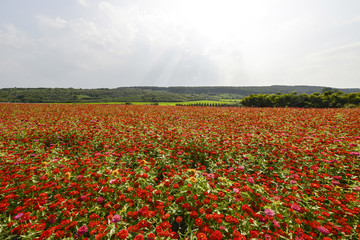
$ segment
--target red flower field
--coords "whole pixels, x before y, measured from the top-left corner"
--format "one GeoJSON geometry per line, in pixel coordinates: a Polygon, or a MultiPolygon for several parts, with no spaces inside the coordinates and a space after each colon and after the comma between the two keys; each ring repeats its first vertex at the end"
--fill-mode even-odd
{"type": "Polygon", "coordinates": [[[137,106],[113,105],[0,104],[0,239],[209,239],[213,240],[266,239],[359,239],[360,230],[360,109],[232,108],[137,106]]]}

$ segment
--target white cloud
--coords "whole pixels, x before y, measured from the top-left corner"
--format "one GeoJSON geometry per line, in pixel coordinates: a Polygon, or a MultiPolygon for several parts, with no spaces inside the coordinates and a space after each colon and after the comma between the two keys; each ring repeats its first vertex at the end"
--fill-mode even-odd
{"type": "Polygon", "coordinates": [[[350,61],[359,60],[360,60],[360,42],[356,42],[352,43],[325,50],[320,52],[315,53],[309,56],[308,55],[308,60],[312,62],[329,62],[327,61],[333,62],[334,60],[345,63],[350,61]]]}
{"type": "Polygon", "coordinates": [[[60,18],[55,18],[40,16],[38,20],[43,33],[42,38],[38,40],[48,49],[49,53],[54,53],[59,54],[64,57],[64,61],[70,62],[79,67],[89,71],[101,69],[109,65],[114,55],[122,55],[128,53],[131,40],[130,33],[132,31],[125,28],[121,31],[102,26],[92,21],[79,18],[77,19],[67,20],[60,18]]]}
{"type": "Polygon", "coordinates": [[[16,48],[16,49],[20,49],[33,46],[36,43],[29,37],[28,37],[26,33],[20,30],[13,25],[11,24],[4,24],[6,25],[2,25],[3,30],[2,31],[0,26],[0,46],[16,48]]]}
{"type": "MultiPolygon", "coordinates": [[[[215,84],[216,77],[208,76],[209,71],[213,73],[215,68],[206,58],[202,57],[204,47],[198,44],[196,48],[196,39],[185,35],[182,28],[174,28],[163,20],[163,16],[145,12],[138,6],[134,5],[123,8],[104,1],[97,6],[99,21],[82,18],[68,18],[56,16],[37,15],[36,19],[39,32],[37,38],[12,26],[2,27],[0,34],[0,45],[16,47],[19,51],[8,49],[5,56],[0,56],[0,63],[6,62],[0,70],[0,78],[14,79],[10,86],[35,86],[30,81],[36,79],[37,86],[94,87],[104,87],[106,82],[108,87],[116,87],[126,85],[168,85],[182,85],[183,80],[206,79],[215,84]],[[164,65],[155,65],[161,59],[166,59],[167,51],[172,49],[177,53],[164,65]]],[[[195,84],[191,80],[188,85],[195,84]]]]}
{"type": "Polygon", "coordinates": [[[360,74],[360,52],[360,42],[353,43],[340,46],[315,53],[308,56],[289,72],[288,77],[302,81],[306,80],[313,85],[318,85],[336,87],[354,87],[356,84],[359,88],[360,74]],[[349,86],[346,86],[347,82],[349,86]]]}
{"type": "Polygon", "coordinates": [[[54,18],[40,15],[36,17],[40,26],[44,26],[49,28],[60,29],[66,28],[67,24],[67,21],[64,19],[60,17],[56,17],[54,18]]]}
{"type": "Polygon", "coordinates": [[[83,6],[88,7],[89,6],[86,0],[76,0],[78,4],[79,4],[83,6]]]}
{"type": "Polygon", "coordinates": [[[359,44],[344,45],[360,35],[356,31],[346,32],[351,28],[355,28],[358,21],[356,14],[337,18],[331,23],[331,15],[323,14],[318,8],[311,13],[312,2],[293,6],[285,0],[280,0],[270,3],[264,0],[253,2],[231,0],[226,3],[216,0],[194,2],[189,0],[179,1],[155,0],[150,2],[145,0],[115,1],[106,0],[100,1],[78,0],[72,3],[74,8],[68,12],[51,13],[51,11],[33,12],[35,23],[0,25],[0,78],[17,80],[20,87],[24,79],[39,80],[38,86],[113,87],[128,85],[223,85],[305,84],[305,79],[311,84],[315,84],[318,79],[326,79],[321,85],[326,85],[328,79],[333,84],[340,78],[347,78],[353,81],[359,78],[359,44]],[[348,25],[334,25],[342,19],[348,25]],[[330,48],[326,51],[318,52],[320,48],[330,48]],[[337,49],[332,46],[345,44],[337,49]]]}

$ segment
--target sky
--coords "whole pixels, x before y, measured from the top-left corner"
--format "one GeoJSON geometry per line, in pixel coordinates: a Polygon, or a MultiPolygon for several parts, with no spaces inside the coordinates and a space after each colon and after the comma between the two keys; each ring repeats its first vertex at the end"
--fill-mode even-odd
{"type": "Polygon", "coordinates": [[[1,0],[0,5],[0,88],[22,87],[97,88],[112,88],[128,86],[244,86],[301,85],[323,86],[337,88],[360,88],[360,0],[175,0],[31,0],[1,0]]]}

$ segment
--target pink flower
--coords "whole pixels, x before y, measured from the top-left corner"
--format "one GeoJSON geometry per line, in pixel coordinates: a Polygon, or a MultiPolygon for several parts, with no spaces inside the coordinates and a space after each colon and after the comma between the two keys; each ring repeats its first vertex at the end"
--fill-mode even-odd
{"type": "Polygon", "coordinates": [[[84,201],[88,200],[88,196],[86,195],[84,195],[79,198],[83,201],[84,201]]]}
{"type": "Polygon", "coordinates": [[[300,212],[301,210],[300,206],[294,203],[294,204],[291,205],[291,209],[296,210],[294,211],[300,212]]]}
{"type": "Polygon", "coordinates": [[[330,233],[328,229],[322,226],[319,226],[318,229],[320,232],[326,235],[330,233]]]}
{"type": "Polygon", "coordinates": [[[274,196],[274,201],[280,201],[281,197],[280,199],[280,196],[274,196]]]}
{"type": "Polygon", "coordinates": [[[273,219],[273,223],[275,227],[280,228],[280,225],[278,221],[274,220],[273,219]]]}
{"type": "Polygon", "coordinates": [[[213,173],[209,173],[208,175],[207,173],[207,177],[213,179],[211,178],[215,178],[215,175],[213,173]]]}
{"type": "Polygon", "coordinates": [[[338,181],[333,180],[332,183],[334,185],[340,185],[340,182],[338,181]]]}
{"type": "Polygon", "coordinates": [[[272,237],[270,235],[266,234],[265,235],[265,239],[268,240],[272,240],[272,237]]]}
{"type": "Polygon", "coordinates": [[[255,182],[253,178],[252,177],[248,177],[247,180],[249,183],[253,184],[255,182]]]}
{"type": "Polygon", "coordinates": [[[23,213],[21,213],[17,214],[14,218],[15,220],[20,219],[23,215],[23,213]]]}
{"type": "Polygon", "coordinates": [[[81,235],[87,232],[88,231],[88,227],[85,225],[81,227],[80,227],[77,232],[78,235],[81,235]]]}
{"type": "Polygon", "coordinates": [[[269,216],[270,217],[274,217],[275,216],[275,212],[271,209],[265,209],[264,211],[265,215],[269,216]]]}
{"type": "Polygon", "coordinates": [[[121,219],[120,215],[117,215],[117,214],[113,216],[111,221],[114,223],[116,223],[120,221],[121,219]]]}

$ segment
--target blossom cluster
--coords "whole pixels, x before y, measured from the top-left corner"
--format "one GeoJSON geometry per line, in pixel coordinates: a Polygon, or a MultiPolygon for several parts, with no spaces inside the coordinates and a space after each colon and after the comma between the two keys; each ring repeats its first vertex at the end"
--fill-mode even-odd
{"type": "Polygon", "coordinates": [[[0,239],[208,239],[212,240],[267,239],[358,239],[360,232],[360,109],[233,108],[181,107],[105,105],[35,104],[0,104],[0,239]]]}

